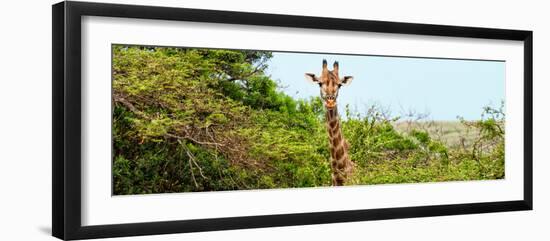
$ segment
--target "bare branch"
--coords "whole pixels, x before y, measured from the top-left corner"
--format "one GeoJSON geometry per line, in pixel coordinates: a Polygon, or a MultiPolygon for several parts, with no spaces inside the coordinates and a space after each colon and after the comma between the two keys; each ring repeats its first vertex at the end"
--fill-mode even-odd
{"type": "Polygon", "coordinates": [[[201,141],[197,140],[191,137],[186,135],[187,136],[180,136],[169,133],[166,133],[165,136],[173,138],[180,140],[188,140],[197,144],[206,145],[220,146],[224,146],[224,145],[220,143],[201,141]]]}

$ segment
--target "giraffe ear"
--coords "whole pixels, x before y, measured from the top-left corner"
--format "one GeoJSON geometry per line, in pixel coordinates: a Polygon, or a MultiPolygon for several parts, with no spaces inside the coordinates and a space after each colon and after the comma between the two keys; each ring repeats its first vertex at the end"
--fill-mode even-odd
{"type": "Polygon", "coordinates": [[[341,85],[346,86],[344,85],[349,85],[352,81],[353,80],[353,76],[344,76],[341,80],[341,85]]]}
{"type": "Polygon", "coordinates": [[[305,79],[313,83],[318,83],[316,84],[320,83],[319,78],[314,75],[315,74],[309,73],[305,73],[305,79]]]}

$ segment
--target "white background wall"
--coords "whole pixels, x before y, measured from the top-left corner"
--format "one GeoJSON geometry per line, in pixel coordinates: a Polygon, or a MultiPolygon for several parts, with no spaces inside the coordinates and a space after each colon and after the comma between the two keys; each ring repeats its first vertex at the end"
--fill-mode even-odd
{"type": "MultiPolygon", "coordinates": [[[[112,2],[178,6],[182,7],[334,17],[423,23],[534,30],[534,106],[535,110],[534,129],[534,211],[377,221],[228,231],[122,238],[117,240],[204,240],[290,240],[303,239],[332,240],[344,238],[354,240],[550,240],[550,187],[550,164],[546,151],[550,127],[546,122],[550,116],[550,94],[550,71],[548,58],[550,54],[550,7],[545,5],[545,1],[492,1],[466,0],[454,1],[426,0],[404,1],[302,0],[298,1],[192,0],[138,1],[121,0],[112,2]]],[[[0,9],[0,220],[0,240],[55,240],[50,236],[51,226],[51,38],[51,5],[55,1],[29,0],[25,1],[7,1],[0,9]]]]}

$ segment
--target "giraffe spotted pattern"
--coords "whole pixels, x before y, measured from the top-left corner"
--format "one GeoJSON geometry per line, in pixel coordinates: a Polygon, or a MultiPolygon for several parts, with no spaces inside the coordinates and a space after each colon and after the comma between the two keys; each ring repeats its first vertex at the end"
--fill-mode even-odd
{"type": "Polygon", "coordinates": [[[332,183],[335,186],[343,186],[353,171],[354,164],[350,159],[348,153],[349,145],[343,136],[341,130],[336,101],[340,87],[349,84],[354,77],[348,76],[339,79],[339,66],[338,61],[334,63],[332,71],[328,70],[326,60],[323,60],[322,71],[321,76],[317,77],[316,75],[309,73],[305,74],[306,78],[314,83],[318,84],[320,88],[320,95],[323,100],[326,111],[326,123],[329,140],[329,145],[331,157],[332,183]]]}

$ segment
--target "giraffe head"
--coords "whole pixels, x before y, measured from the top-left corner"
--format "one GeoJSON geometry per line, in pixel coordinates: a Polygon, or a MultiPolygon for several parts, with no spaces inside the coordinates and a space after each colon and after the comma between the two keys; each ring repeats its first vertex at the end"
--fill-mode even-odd
{"type": "Polygon", "coordinates": [[[332,71],[328,70],[327,61],[323,59],[322,70],[320,77],[310,73],[305,74],[306,79],[314,83],[319,85],[320,89],[320,96],[322,99],[326,108],[330,110],[336,107],[336,101],[340,87],[350,84],[353,78],[352,76],[345,76],[342,78],[339,77],[339,66],[338,61],[334,62],[332,71]]]}

